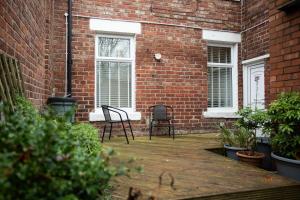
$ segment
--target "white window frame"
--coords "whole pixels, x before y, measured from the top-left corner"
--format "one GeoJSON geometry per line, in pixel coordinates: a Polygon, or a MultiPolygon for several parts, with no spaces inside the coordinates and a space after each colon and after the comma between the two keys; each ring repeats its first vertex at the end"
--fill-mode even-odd
{"type": "Polygon", "coordinates": [[[231,49],[231,64],[219,63],[221,64],[215,63],[211,63],[207,62],[207,67],[215,65],[216,66],[231,67],[232,65],[232,107],[208,108],[210,107],[208,107],[206,112],[203,112],[204,117],[209,118],[235,118],[239,117],[235,114],[238,110],[238,44],[236,43],[226,43],[222,42],[218,43],[217,41],[212,41],[214,42],[208,42],[207,47],[209,46],[226,47],[230,47],[231,49]]]}
{"type": "MultiPolygon", "coordinates": [[[[130,119],[133,120],[140,120],[141,118],[141,113],[136,111],[136,66],[136,36],[134,35],[129,35],[123,36],[125,35],[111,34],[97,34],[95,37],[95,48],[94,69],[95,75],[94,79],[95,83],[94,94],[94,112],[90,112],[89,115],[89,121],[105,121],[104,115],[102,109],[98,107],[97,106],[97,89],[96,85],[98,81],[97,80],[96,72],[97,68],[97,61],[101,61],[122,62],[122,61],[127,62],[131,62],[131,81],[132,85],[131,92],[132,92],[131,97],[132,107],[130,108],[119,108],[125,110],[128,114],[130,119]],[[130,57],[128,58],[110,57],[111,58],[97,56],[99,55],[98,49],[99,39],[100,37],[115,38],[129,39],[130,41],[130,57]]],[[[118,116],[111,112],[113,120],[114,119],[119,119],[119,116],[118,116]]],[[[126,117],[125,114],[123,117],[127,118],[126,117]]],[[[122,115],[125,113],[121,113],[122,115]]]]}
{"type": "MultiPolygon", "coordinates": [[[[90,19],[90,30],[96,31],[98,33],[95,37],[95,59],[94,57],[95,65],[94,71],[95,73],[95,87],[94,94],[96,94],[96,67],[98,54],[98,44],[97,39],[100,36],[122,38],[120,37],[132,38],[133,42],[130,48],[133,48],[132,52],[133,60],[131,72],[132,72],[132,108],[126,110],[131,120],[141,120],[141,113],[136,111],[136,78],[135,74],[136,67],[135,69],[136,41],[136,34],[141,34],[141,23],[128,22],[124,21],[112,20],[90,19]]],[[[101,108],[97,108],[96,103],[96,95],[95,95],[94,99],[95,107],[94,111],[89,113],[89,121],[105,121],[104,115],[101,108]]],[[[119,116],[113,115],[112,118],[115,119],[119,119],[119,116]]]]}
{"type": "Polygon", "coordinates": [[[97,107],[97,96],[96,85],[98,81],[97,80],[96,74],[97,66],[97,61],[119,62],[130,62],[131,64],[131,80],[132,86],[131,90],[132,94],[131,95],[131,99],[132,107],[130,108],[124,108],[120,107],[120,109],[122,109],[126,111],[127,112],[134,112],[136,108],[136,104],[135,100],[136,98],[136,94],[135,71],[135,56],[136,52],[135,48],[136,42],[136,37],[134,36],[122,36],[118,35],[102,34],[98,34],[96,35],[95,44],[95,100],[94,98],[95,108],[96,112],[100,110],[102,111],[102,109],[97,107]],[[130,41],[130,50],[129,54],[130,56],[129,58],[109,57],[98,57],[99,53],[98,49],[99,39],[101,37],[110,38],[129,39],[130,41]]]}

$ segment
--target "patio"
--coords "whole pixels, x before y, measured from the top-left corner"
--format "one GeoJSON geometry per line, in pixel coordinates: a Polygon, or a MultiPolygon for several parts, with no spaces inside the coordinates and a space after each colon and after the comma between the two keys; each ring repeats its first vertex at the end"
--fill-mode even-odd
{"type": "Polygon", "coordinates": [[[146,137],[138,137],[128,145],[123,137],[114,137],[109,141],[106,139],[104,143],[104,147],[112,147],[119,153],[118,158],[125,161],[132,157],[136,158],[135,165],[144,166],[144,172],[140,174],[136,173],[131,174],[131,178],[125,177],[118,177],[114,179],[113,184],[114,190],[113,195],[113,199],[127,199],[129,187],[135,188],[141,191],[143,199],[147,199],[151,195],[161,199],[246,199],[299,199],[300,193],[300,187],[299,182],[293,181],[278,175],[274,172],[267,171],[240,163],[206,150],[207,149],[220,147],[220,143],[216,139],[217,134],[213,134],[192,135],[176,136],[175,140],[165,137],[154,137],[151,141],[146,137]],[[164,171],[165,173],[162,177],[162,183],[159,188],[159,177],[164,171]],[[171,184],[171,176],[174,176],[174,185],[171,184]]]}

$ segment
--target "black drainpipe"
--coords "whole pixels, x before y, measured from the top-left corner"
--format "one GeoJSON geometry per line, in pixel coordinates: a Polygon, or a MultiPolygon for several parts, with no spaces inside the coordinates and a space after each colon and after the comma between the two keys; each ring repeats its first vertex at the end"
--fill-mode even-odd
{"type": "Polygon", "coordinates": [[[67,18],[68,24],[67,45],[67,95],[64,97],[60,97],[52,96],[48,98],[47,102],[48,106],[52,108],[58,115],[65,116],[68,122],[75,122],[75,114],[74,110],[76,103],[75,99],[73,98],[72,97],[72,62],[73,64],[72,57],[72,0],[68,0],[68,20],[67,18]],[[66,116],[66,113],[70,113],[68,114],[66,116]]]}
{"type": "Polygon", "coordinates": [[[72,96],[72,63],[73,65],[72,56],[72,0],[68,0],[68,27],[67,44],[67,54],[68,52],[67,59],[67,96],[70,97],[72,96]]]}

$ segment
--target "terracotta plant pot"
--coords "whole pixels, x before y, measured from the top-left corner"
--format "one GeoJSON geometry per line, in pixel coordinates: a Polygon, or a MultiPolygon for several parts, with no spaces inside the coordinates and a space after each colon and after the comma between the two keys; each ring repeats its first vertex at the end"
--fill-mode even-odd
{"type": "Polygon", "coordinates": [[[265,154],[264,153],[253,151],[255,152],[249,151],[238,151],[236,154],[238,157],[240,161],[245,162],[248,164],[258,167],[261,167],[262,161],[265,156],[265,154]]]}
{"type": "Polygon", "coordinates": [[[238,160],[239,160],[237,156],[236,157],[236,152],[240,151],[244,151],[248,149],[247,148],[235,147],[230,146],[228,145],[224,145],[224,147],[226,151],[226,156],[231,159],[238,160]]]}

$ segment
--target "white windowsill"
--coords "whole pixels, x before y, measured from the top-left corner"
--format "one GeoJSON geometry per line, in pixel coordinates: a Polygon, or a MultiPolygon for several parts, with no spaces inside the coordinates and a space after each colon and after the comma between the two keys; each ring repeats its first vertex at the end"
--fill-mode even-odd
{"type": "Polygon", "coordinates": [[[203,116],[206,118],[239,118],[239,114],[238,116],[235,112],[213,112],[205,111],[207,112],[203,112],[203,116]]]}
{"type": "MultiPolygon", "coordinates": [[[[102,111],[101,112],[97,111],[99,112],[90,112],[89,115],[89,121],[92,122],[101,121],[105,121],[104,115],[102,111]]],[[[139,112],[127,112],[128,114],[129,119],[134,121],[141,120],[141,113],[139,112]]],[[[120,119],[119,115],[117,115],[113,113],[111,114],[112,120],[118,120],[120,119]]],[[[121,114],[123,119],[127,119],[126,118],[125,114],[121,114]]]]}

